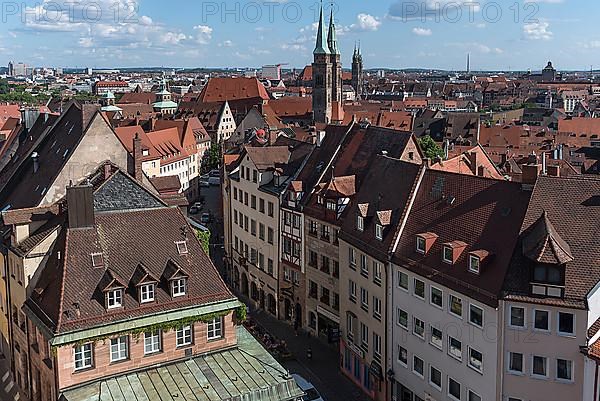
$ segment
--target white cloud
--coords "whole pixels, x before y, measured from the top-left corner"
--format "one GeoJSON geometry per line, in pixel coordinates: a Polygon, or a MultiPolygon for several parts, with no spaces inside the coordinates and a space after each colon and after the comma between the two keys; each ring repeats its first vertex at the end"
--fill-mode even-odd
{"type": "Polygon", "coordinates": [[[412,31],[413,33],[418,36],[431,36],[432,34],[432,30],[427,28],[422,28],[416,27],[412,29],[412,31]]]}
{"type": "Polygon", "coordinates": [[[350,29],[354,31],[377,31],[380,27],[382,23],[379,18],[376,17],[369,14],[361,13],[357,15],[357,23],[350,25],[350,29]]]}
{"type": "Polygon", "coordinates": [[[549,29],[549,22],[534,22],[536,23],[531,23],[523,25],[523,34],[526,40],[549,40],[553,37],[553,33],[549,29]]]}
{"type": "Polygon", "coordinates": [[[219,47],[231,47],[233,46],[233,42],[230,40],[226,40],[218,44],[219,47]]]}
{"type": "Polygon", "coordinates": [[[161,39],[162,43],[163,43],[171,45],[177,45],[181,43],[183,41],[187,39],[186,35],[182,33],[172,32],[166,32],[166,33],[162,35],[161,39]]]}
{"type": "Polygon", "coordinates": [[[198,25],[193,28],[197,33],[196,38],[196,42],[200,44],[208,44],[212,38],[213,29],[211,27],[204,25],[198,25]]]}
{"type": "Polygon", "coordinates": [[[93,44],[93,39],[90,37],[81,37],[78,42],[78,43],[80,47],[89,48],[93,47],[94,43],[93,44]]]}

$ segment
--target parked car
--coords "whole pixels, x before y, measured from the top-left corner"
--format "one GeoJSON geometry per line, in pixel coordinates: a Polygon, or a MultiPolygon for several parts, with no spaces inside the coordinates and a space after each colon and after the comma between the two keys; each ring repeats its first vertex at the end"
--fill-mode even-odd
{"type": "Polygon", "coordinates": [[[211,170],[209,173],[209,177],[220,177],[220,171],[215,169],[216,170],[211,170]]]}
{"type": "Polygon", "coordinates": [[[210,185],[219,186],[221,184],[220,179],[220,177],[210,177],[208,181],[210,185]]]}
{"type": "Polygon", "coordinates": [[[201,210],[203,207],[204,206],[202,202],[195,202],[193,206],[191,207],[195,207],[199,210],[201,210]]]}
{"type": "Polygon", "coordinates": [[[199,208],[194,205],[190,207],[189,212],[191,214],[197,214],[199,212],[199,208]]]}
{"type": "Polygon", "coordinates": [[[210,185],[209,181],[207,181],[201,180],[200,183],[200,187],[210,187],[210,185]]]}
{"type": "Polygon", "coordinates": [[[324,400],[312,384],[304,378],[298,374],[292,374],[292,376],[298,385],[305,394],[302,401],[324,401],[324,400]]]}
{"type": "Polygon", "coordinates": [[[201,222],[201,223],[205,224],[210,223],[211,219],[211,217],[209,213],[203,213],[200,220],[201,222]]]}

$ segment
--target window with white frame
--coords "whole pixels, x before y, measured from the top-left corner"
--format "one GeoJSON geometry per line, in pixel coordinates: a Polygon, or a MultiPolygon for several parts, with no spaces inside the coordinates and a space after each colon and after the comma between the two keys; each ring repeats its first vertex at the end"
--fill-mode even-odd
{"type": "Polygon", "coordinates": [[[523,373],[523,354],[521,353],[509,352],[509,363],[508,370],[510,373],[521,374],[523,373]]]}
{"type": "Polygon", "coordinates": [[[188,241],[178,241],[176,242],[175,242],[179,255],[183,255],[188,253],[187,242],[188,241]]]}
{"type": "Polygon", "coordinates": [[[424,339],[425,325],[424,321],[421,320],[416,317],[413,317],[413,334],[422,339],[424,339]]]}
{"type": "Polygon", "coordinates": [[[176,346],[179,347],[187,346],[192,344],[192,327],[193,326],[189,325],[188,326],[184,326],[176,329],[176,346]]]}
{"type": "Polygon", "coordinates": [[[349,261],[350,267],[354,270],[355,270],[356,264],[356,256],[354,248],[349,247],[349,261]]]}
{"type": "Polygon", "coordinates": [[[441,371],[436,368],[432,365],[430,365],[430,369],[429,382],[432,386],[440,391],[441,391],[442,387],[442,375],[441,371]]]}
{"type": "Polygon", "coordinates": [[[159,330],[153,331],[144,333],[144,354],[146,355],[156,353],[161,351],[161,334],[159,330]]]}
{"type": "Polygon", "coordinates": [[[109,309],[118,308],[122,306],[123,298],[123,289],[121,288],[117,288],[119,289],[114,289],[107,292],[107,308],[109,309]]]}
{"type": "Polygon", "coordinates": [[[548,362],[547,358],[542,356],[533,355],[532,358],[532,375],[534,376],[546,378],[548,377],[547,361],[548,362]]]}
{"type": "Polygon", "coordinates": [[[368,278],[369,276],[368,257],[366,255],[362,254],[361,255],[360,259],[361,261],[361,273],[364,277],[368,278]]]}
{"type": "Polygon", "coordinates": [[[369,297],[368,292],[365,288],[361,287],[360,291],[361,295],[361,308],[366,311],[368,311],[369,307],[369,297]]]}
{"type": "Polygon", "coordinates": [[[474,255],[469,255],[469,271],[473,273],[478,274],[480,273],[480,258],[474,255]]]}
{"type": "Polygon", "coordinates": [[[361,334],[361,344],[364,348],[368,348],[368,344],[369,332],[368,326],[361,322],[360,324],[361,334]]]}
{"type": "Polygon", "coordinates": [[[462,360],[462,342],[454,337],[448,336],[448,354],[458,360],[462,360]]]}
{"type": "Polygon", "coordinates": [[[408,291],[409,287],[409,275],[401,271],[397,271],[397,283],[398,287],[406,291],[408,291]]]}
{"type": "Polygon", "coordinates": [[[144,284],[140,286],[140,302],[143,303],[150,302],[154,301],[155,297],[155,285],[156,284],[153,283],[149,284],[144,284]]]}
{"type": "Polygon", "coordinates": [[[430,289],[430,300],[431,304],[441,308],[443,308],[443,291],[435,287],[431,286],[430,289]]]}
{"type": "Polygon", "coordinates": [[[399,345],[398,346],[398,362],[404,366],[405,367],[407,367],[408,359],[408,354],[407,349],[399,345]]]}
{"type": "Polygon", "coordinates": [[[481,328],[483,327],[484,318],[483,317],[484,313],[483,309],[473,304],[469,304],[469,322],[474,325],[481,328]]]}
{"type": "Polygon", "coordinates": [[[535,331],[536,330],[545,331],[549,331],[549,312],[545,310],[539,310],[535,309],[534,311],[533,322],[535,331]]]}
{"type": "Polygon", "coordinates": [[[442,350],[443,346],[443,335],[442,330],[439,329],[433,326],[430,326],[431,331],[430,344],[439,349],[442,350]]]}
{"type": "Polygon", "coordinates": [[[180,279],[176,279],[172,280],[172,296],[174,297],[183,296],[186,294],[187,290],[187,279],[185,278],[178,278],[180,279]]]}
{"type": "Polygon", "coordinates": [[[556,361],[556,379],[564,381],[572,381],[573,379],[572,365],[572,361],[558,358],[556,361]]]}
{"type": "Polygon", "coordinates": [[[374,332],[373,335],[373,357],[376,359],[380,360],[381,358],[381,351],[382,347],[381,336],[374,332]]]}
{"type": "Polygon", "coordinates": [[[79,370],[91,368],[93,366],[92,343],[87,343],[74,347],[74,362],[75,370],[79,370]]]}
{"type": "Polygon", "coordinates": [[[110,339],[110,362],[117,362],[125,360],[128,358],[128,342],[126,336],[121,336],[121,337],[110,339]]]}
{"type": "Polygon", "coordinates": [[[373,261],[373,280],[375,284],[381,284],[382,280],[382,264],[376,261],[373,261]]]}
{"type": "Polygon", "coordinates": [[[447,246],[443,246],[442,259],[444,263],[453,264],[453,250],[451,247],[447,246]]]}
{"type": "Polygon", "coordinates": [[[421,299],[425,299],[425,284],[424,282],[420,280],[415,278],[414,281],[414,295],[419,298],[421,299]]]}
{"type": "Polygon", "coordinates": [[[469,366],[477,371],[481,373],[483,372],[483,354],[479,351],[473,348],[469,347],[469,366]]]}
{"type": "Polygon", "coordinates": [[[477,393],[476,393],[471,390],[469,390],[468,393],[468,397],[467,401],[482,401],[481,395],[480,397],[477,393]]]}
{"type": "Polygon", "coordinates": [[[571,313],[563,312],[558,312],[558,334],[561,335],[571,336],[575,335],[575,315],[571,313]]]}
{"type": "Polygon", "coordinates": [[[376,239],[381,241],[383,238],[383,234],[384,228],[382,225],[378,224],[376,224],[375,229],[376,227],[375,236],[376,234],[376,239]]]}
{"type": "Polygon", "coordinates": [[[353,280],[349,279],[349,297],[350,301],[355,302],[356,302],[357,285],[356,284],[353,280]]]}
{"type": "Polygon", "coordinates": [[[207,339],[210,340],[214,340],[219,339],[223,337],[223,318],[221,317],[217,317],[207,323],[207,339]]]}
{"type": "Polygon", "coordinates": [[[462,299],[453,295],[450,295],[449,298],[450,309],[450,313],[458,317],[462,318],[462,299]]]}
{"type": "Polygon", "coordinates": [[[373,317],[378,320],[381,320],[382,304],[382,303],[381,299],[375,296],[373,296],[373,317]]]}
{"type": "Polygon", "coordinates": [[[358,215],[357,218],[357,230],[362,232],[364,229],[364,218],[362,216],[358,215]]]}
{"type": "Polygon", "coordinates": [[[354,317],[352,314],[348,313],[347,316],[347,320],[346,325],[347,323],[347,329],[348,337],[351,342],[353,341],[353,333],[354,321],[354,317]]]}
{"type": "Polygon", "coordinates": [[[416,250],[418,253],[425,254],[426,250],[426,241],[423,237],[419,236],[417,236],[416,239],[416,250]]]}
{"type": "Polygon", "coordinates": [[[414,354],[413,359],[413,372],[418,376],[422,378],[423,378],[424,374],[424,361],[420,358],[414,354]]]}
{"type": "Polygon", "coordinates": [[[407,330],[408,330],[408,313],[400,308],[397,308],[397,322],[399,326],[407,330]]]}
{"type": "Polygon", "coordinates": [[[461,384],[457,381],[450,377],[448,377],[448,395],[453,399],[459,401],[461,400],[461,384]]]}
{"type": "Polygon", "coordinates": [[[524,328],[525,326],[525,310],[523,307],[511,306],[510,309],[509,325],[512,327],[517,328],[524,328]]]}

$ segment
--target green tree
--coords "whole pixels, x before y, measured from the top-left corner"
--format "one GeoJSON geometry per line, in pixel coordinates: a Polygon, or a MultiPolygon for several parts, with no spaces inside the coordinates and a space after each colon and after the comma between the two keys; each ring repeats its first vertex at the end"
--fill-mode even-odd
{"type": "Polygon", "coordinates": [[[419,138],[419,144],[424,153],[425,157],[433,160],[438,157],[443,159],[444,155],[444,151],[429,135],[419,138]]]}
{"type": "Polygon", "coordinates": [[[222,158],[221,151],[221,145],[218,143],[213,143],[210,148],[209,153],[208,166],[210,169],[217,168],[220,166],[221,158],[222,158]]]}
{"type": "Polygon", "coordinates": [[[202,245],[203,249],[208,256],[210,256],[210,252],[209,248],[211,235],[210,231],[208,231],[196,230],[196,234],[202,245]]]}

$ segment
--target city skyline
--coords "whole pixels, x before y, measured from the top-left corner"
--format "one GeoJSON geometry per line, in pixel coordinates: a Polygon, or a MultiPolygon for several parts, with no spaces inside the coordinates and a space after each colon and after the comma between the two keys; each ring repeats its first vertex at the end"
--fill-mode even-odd
{"type": "MultiPolygon", "coordinates": [[[[291,67],[301,68],[311,62],[319,2],[282,0],[271,2],[202,2],[190,4],[175,0],[168,6],[141,1],[133,2],[105,0],[87,3],[51,2],[46,0],[42,3],[3,3],[1,12],[3,27],[0,31],[0,66],[12,60],[39,66],[118,68],[157,66],[180,68],[258,67],[265,64],[287,63],[291,67]]],[[[434,1],[415,2],[397,1],[368,2],[355,0],[334,4],[339,42],[345,69],[350,66],[353,47],[360,41],[365,60],[365,68],[412,68],[462,70],[466,65],[466,54],[471,53],[471,70],[540,70],[550,59],[558,69],[587,71],[596,63],[595,51],[600,45],[600,38],[586,32],[597,4],[576,5],[581,0],[543,0],[509,3],[494,2],[434,1]]],[[[325,1],[326,12],[332,6],[325,1]]]]}

